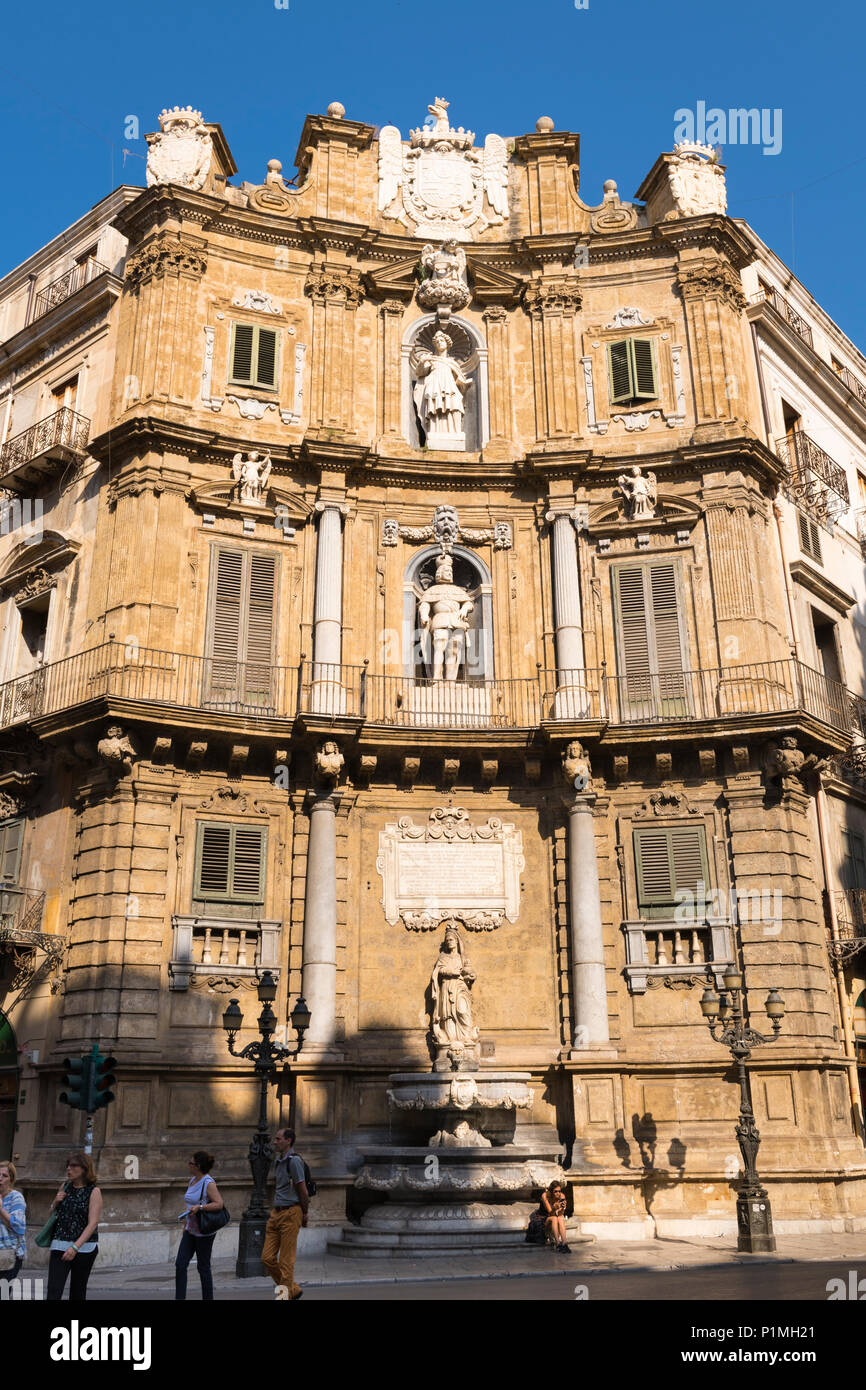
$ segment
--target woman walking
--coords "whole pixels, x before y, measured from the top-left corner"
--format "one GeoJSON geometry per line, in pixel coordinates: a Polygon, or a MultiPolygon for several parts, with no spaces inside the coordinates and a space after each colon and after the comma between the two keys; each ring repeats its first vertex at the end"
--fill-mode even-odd
{"type": "Polygon", "coordinates": [[[61,1301],[68,1277],[70,1281],[69,1301],[85,1301],[88,1279],[98,1253],[98,1222],[102,1213],[103,1202],[92,1160],[89,1155],[76,1151],[69,1155],[66,1167],[67,1177],[51,1205],[51,1210],[59,1210],[50,1248],[47,1296],[47,1301],[61,1301]]]}
{"type": "Polygon", "coordinates": [[[23,1262],[25,1251],[26,1206],[23,1194],[14,1187],[17,1177],[15,1166],[9,1162],[0,1162],[0,1279],[11,1280],[17,1278],[23,1262]]]}
{"type": "Polygon", "coordinates": [[[206,1235],[201,1234],[198,1216],[201,1211],[219,1211],[225,1206],[216,1184],[208,1175],[215,1161],[214,1157],[203,1149],[194,1153],[189,1161],[190,1179],[185,1198],[187,1211],[183,1233],[175,1261],[176,1275],[175,1301],[183,1301],[186,1297],[188,1264],[195,1253],[203,1301],[212,1301],[214,1297],[211,1264],[211,1255],[216,1232],[206,1235]]]}

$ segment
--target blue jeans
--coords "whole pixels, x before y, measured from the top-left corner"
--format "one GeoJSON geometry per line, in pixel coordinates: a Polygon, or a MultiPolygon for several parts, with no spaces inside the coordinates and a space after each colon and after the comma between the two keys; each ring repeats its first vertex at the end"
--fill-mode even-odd
{"type": "Polygon", "coordinates": [[[187,1270],[191,1259],[194,1253],[201,1284],[203,1301],[213,1301],[214,1297],[211,1264],[211,1254],[216,1232],[208,1236],[195,1236],[185,1230],[182,1236],[175,1263],[176,1275],[176,1286],[175,1301],[182,1301],[186,1299],[187,1279],[187,1270]]]}

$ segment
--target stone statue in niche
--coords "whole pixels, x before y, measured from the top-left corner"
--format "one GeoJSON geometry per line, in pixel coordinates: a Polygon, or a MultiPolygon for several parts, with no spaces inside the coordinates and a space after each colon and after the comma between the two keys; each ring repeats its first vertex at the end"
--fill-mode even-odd
{"type": "Polygon", "coordinates": [[[238,485],[238,495],[240,502],[255,505],[263,505],[263,498],[272,469],[271,457],[267,451],[263,456],[256,451],[251,451],[245,456],[239,452],[234,455],[232,465],[233,478],[238,485]]]}
{"type": "Polygon", "coordinates": [[[456,681],[464,648],[464,635],[470,627],[469,619],[474,607],[474,601],[467,590],[454,582],[452,556],[444,552],[437,558],[434,582],[425,589],[418,605],[418,628],[430,634],[432,646],[432,672],[434,681],[456,681]]]}
{"type": "Polygon", "coordinates": [[[424,433],[426,446],[432,449],[456,451],[465,449],[464,417],[465,413],[464,396],[471,386],[471,378],[465,375],[458,361],[450,355],[453,340],[441,330],[434,333],[432,351],[420,344],[414,347],[410,355],[410,366],[414,382],[413,399],[420,426],[424,433]]]}
{"type": "Polygon", "coordinates": [[[644,475],[639,466],[633,466],[629,472],[619,475],[617,479],[617,486],[624,499],[627,517],[632,520],[646,520],[654,517],[657,499],[657,486],[656,475],[651,472],[644,475]]]}
{"type": "Polygon", "coordinates": [[[438,248],[431,244],[424,245],[419,264],[426,275],[417,292],[417,298],[422,307],[435,311],[440,322],[447,321],[452,311],[459,311],[469,302],[471,295],[466,279],[466,253],[454,239],[449,239],[438,248]]]}
{"type": "Polygon", "coordinates": [[[436,1050],[435,1066],[437,1070],[445,1069],[446,1065],[452,1070],[478,1070],[480,1055],[478,1037],[479,1029],[473,1025],[472,1014],[471,988],[477,977],[464,953],[461,938],[456,926],[446,925],[445,935],[430,980],[431,1010],[431,1031],[436,1050]]]}

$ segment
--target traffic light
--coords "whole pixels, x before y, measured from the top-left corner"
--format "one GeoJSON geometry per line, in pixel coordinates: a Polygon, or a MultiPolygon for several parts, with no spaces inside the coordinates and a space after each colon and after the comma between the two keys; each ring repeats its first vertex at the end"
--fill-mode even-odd
{"type": "Polygon", "coordinates": [[[63,1084],[66,1089],[60,1094],[60,1101],[72,1108],[88,1111],[92,1081],[92,1059],[90,1055],[76,1058],[65,1058],[62,1065],[64,1069],[63,1084]]]}
{"type": "Polygon", "coordinates": [[[90,1101],[88,1113],[94,1113],[98,1109],[106,1107],[115,1100],[115,1092],[111,1089],[116,1083],[114,1072],[117,1062],[114,1057],[101,1054],[96,1043],[91,1054],[90,1101]]]}

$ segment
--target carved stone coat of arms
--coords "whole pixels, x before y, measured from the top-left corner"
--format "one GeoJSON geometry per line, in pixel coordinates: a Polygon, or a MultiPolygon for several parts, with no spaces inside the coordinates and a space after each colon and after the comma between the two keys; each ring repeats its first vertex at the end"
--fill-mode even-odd
{"type": "Polygon", "coordinates": [[[404,143],[396,126],[384,126],[379,135],[379,211],[386,217],[399,220],[412,229],[414,235],[437,239],[467,240],[475,233],[502,222],[508,214],[508,156],[505,142],[500,135],[488,134],[482,152],[474,148],[474,132],[451,127],[447,113],[448,102],[438,97],[428,109],[433,120],[424,127],[410,132],[410,142],[404,143]]]}

